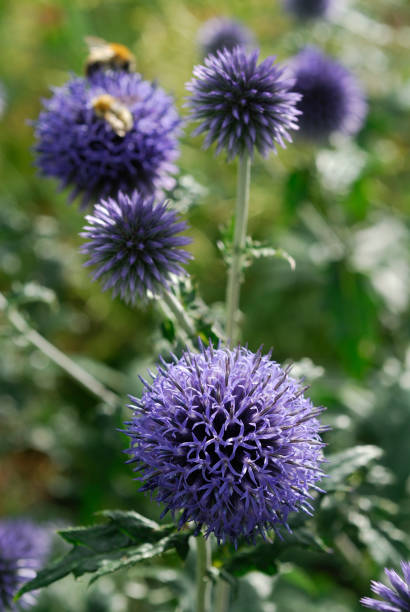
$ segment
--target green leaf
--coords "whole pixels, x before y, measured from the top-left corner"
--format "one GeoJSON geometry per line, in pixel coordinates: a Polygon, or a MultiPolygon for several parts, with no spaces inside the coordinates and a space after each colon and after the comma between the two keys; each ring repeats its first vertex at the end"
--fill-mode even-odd
{"type": "Polygon", "coordinates": [[[309,524],[308,526],[299,527],[293,530],[292,533],[286,533],[282,539],[276,537],[272,543],[262,542],[254,546],[250,546],[242,549],[236,552],[223,564],[222,569],[230,574],[237,576],[242,576],[249,572],[254,570],[262,572],[269,575],[275,575],[278,571],[278,558],[282,553],[290,548],[299,547],[319,552],[330,553],[331,551],[314,531],[313,525],[309,524]]]}
{"type": "Polygon", "coordinates": [[[249,247],[247,246],[246,254],[249,254],[253,259],[274,257],[279,258],[285,259],[288,263],[293,271],[295,270],[296,264],[294,259],[285,251],[281,249],[277,249],[272,247],[268,245],[265,245],[257,241],[253,241],[248,238],[249,247]]]}
{"type": "MultiPolygon", "coordinates": [[[[285,251],[282,249],[275,248],[269,245],[252,239],[249,235],[246,239],[246,244],[243,250],[243,260],[242,264],[244,268],[249,267],[252,263],[254,259],[267,258],[272,258],[272,257],[285,259],[289,264],[292,270],[294,270],[296,266],[295,260],[285,251]]],[[[222,231],[222,240],[218,241],[217,245],[223,257],[225,262],[229,265],[232,255],[232,247],[233,239],[230,226],[222,231]]]]}
{"type": "Polygon", "coordinates": [[[51,289],[35,282],[30,282],[23,284],[19,282],[14,282],[12,288],[12,290],[8,297],[8,300],[10,304],[19,306],[25,304],[36,302],[41,302],[51,307],[55,307],[56,303],[56,293],[51,289]]]}
{"type": "Polygon", "coordinates": [[[161,330],[163,337],[172,343],[174,341],[175,337],[175,329],[174,322],[169,319],[167,319],[161,322],[161,330]]]}
{"type": "Polygon", "coordinates": [[[327,469],[327,473],[329,477],[326,483],[326,489],[327,493],[337,490],[345,485],[346,479],[358,470],[369,465],[373,461],[380,458],[384,452],[379,447],[371,445],[363,445],[354,447],[342,452],[328,456],[329,464],[327,469]]]}
{"type": "Polygon", "coordinates": [[[40,571],[34,579],[26,583],[18,593],[17,598],[27,592],[44,587],[72,573],[76,578],[86,573],[92,573],[90,584],[104,575],[154,557],[174,548],[182,558],[188,551],[188,538],[192,534],[192,530],[176,532],[174,525],[161,526],[135,512],[114,511],[108,510],[98,514],[106,520],[104,524],[87,527],[72,528],[61,530],[60,534],[73,548],[63,557],[51,563],[47,567],[40,571]]]}

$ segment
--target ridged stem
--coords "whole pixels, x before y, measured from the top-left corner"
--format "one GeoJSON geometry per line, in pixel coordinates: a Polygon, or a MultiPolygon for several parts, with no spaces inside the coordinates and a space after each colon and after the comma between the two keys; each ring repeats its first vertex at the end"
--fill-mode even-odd
{"type": "Polygon", "coordinates": [[[11,306],[4,295],[0,292],[0,311],[3,311],[5,315],[16,330],[29,342],[92,394],[113,409],[121,405],[120,397],[111,391],[90,374],[31,327],[15,307],[11,306]]]}
{"type": "Polygon", "coordinates": [[[243,253],[246,242],[246,236],[249,204],[250,174],[251,161],[248,153],[244,153],[239,157],[237,184],[237,195],[234,224],[234,235],[230,265],[228,273],[228,279],[226,299],[226,333],[228,341],[231,345],[237,341],[238,337],[238,322],[240,291],[240,285],[242,281],[243,263],[243,253]]]}
{"type": "Polygon", "coordinates": [[[211,608],[211,583],[208,575],[211,565],[212,556],[210,539],[200,534],[196,539],[197,551],[196,578],[196,612],[210,612],[211,608]]]}
{"type": "Polygon", "coordinates": [[[226,612],[229,610],[230,592],[230,586],[228,582],[220,578],[219,579],[216,586],[214,612],[226,612]]]}
{"type": "Polygon", "coordinates": [[[175,295],[170,291],[168,291],[163,293],[161,297],[162,302],[164,303],[166,307],[171,313],[177,324],[182,328],[190,340],[195,340],[197,336],[195,326],[192,320],[189,316],[181,303],[175,295]]]}

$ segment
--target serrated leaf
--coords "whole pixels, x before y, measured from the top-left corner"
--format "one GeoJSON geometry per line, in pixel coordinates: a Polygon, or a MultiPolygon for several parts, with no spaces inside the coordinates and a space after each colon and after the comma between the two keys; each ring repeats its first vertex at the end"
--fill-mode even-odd
{"type": "Polygon", "coordinates": [[[373,461],[380,458],[384,452],[379,447],[372,445],[363,445],[354,447],[342,452],[328,456],[329,464],[326,471],[329,477],[326,482],[326,491],[329,492],[337,490],[345,485],[346,479],[359,469],[367,466],[373,461]]]}
{"type": "Polygon", "coordinates": [[[135,512],[113,511],[109,510],[98,514],[108,520],[104,524],[85,527],[65,529],[59,532],[61,536],[74,547],[65,556],[51,563],[37,574],[34,579],[26,583],[18,593],[18,597],[29,591],[45,587],[71,573],[76,577],[81,576],[86,573],[93,573],[90,583],[104,575],[135,564],[163,553],[168,550],[176,549],[179,555],[186,554],[188,547],[188,539],[192,532],[191,530],[176,532],[174,524],[161,526],[135,512]]]}
{"type": "Polygon", "coordinates": [[[279,258],[285,259],[289,264],[292,270],[295,270],[296,266],[295,260],[285,251],[282,249],[277,249],[270,246],[264,246],[264,245],[253,240],[252,246],[248,249],[247,253],[251,255],[253,259],[274,257],[279,258]]]}
{"type": "MultiPolygon", "coordinates": [[[[243,258],[242,265],[245,268],[250,266],[254,259],[267,258],[272,258],[272,257],[285,259],[289,264],[292,270],[294,270],[296,266],[295,260],[285,251],[279,248],[275,248],[267,244],[262,243],[248,236],[246,239],[246,244],[242,251],[243,258]]],[[[222,240],[218,241],[217,245],[226,263],[229,265],[232,257],[232,238],[230,227],[227,227],[222,234],[222,240]]]]}

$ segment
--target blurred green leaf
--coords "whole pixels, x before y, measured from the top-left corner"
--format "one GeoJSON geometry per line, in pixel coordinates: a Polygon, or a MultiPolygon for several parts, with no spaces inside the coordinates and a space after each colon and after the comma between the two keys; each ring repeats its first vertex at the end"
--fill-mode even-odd
{"type": "Polygon", "coordinates": [[[251,571],[259,571],[272,576],[278,572],[278,557],[290,548],[299,547],[313,551],[330,554],[331,550],[314,531],[314,526],[311,524],[294,528],[291,533],[286,533],[281,540],[277,535],[272,543],[262,542],[256,545],[243,548],[233,554],[223,565],[223,570],[235,576],[242,576],[251,571]]]}
{"type": "Polygon", "coordinates": [[[379,447],[371,445],[365,445],[363,446],[357,446],[335,454],[326,456],[329,462],[327,470],[329,478],[326,483],[326,488],[327,494],[344,487],[346,479],[359,469],[366,467],[372,462],[378,459],[382,456],[383,452],[379,447]]]}

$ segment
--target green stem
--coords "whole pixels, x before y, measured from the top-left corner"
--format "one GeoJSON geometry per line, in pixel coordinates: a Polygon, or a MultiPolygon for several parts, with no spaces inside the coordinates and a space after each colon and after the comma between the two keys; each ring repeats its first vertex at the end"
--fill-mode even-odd
{"type": "Polygon", "coordinates": [[[211,559],[212,555],[210,539],[200,534],[196,539],[197,549],[196,583],[197,584],[196,601],[196,612],[210,612],[211,606],[211,584],[209,579],[208,572],[211,566],[211,559]]]}
{"type": "Polygon", "coordinates": [[[232,256],[228,273],[228,279],[226,301],[226,330],[227,338],[231,345],[236,342],[238,334],[238,322],[240,291],[240,285],[242,281],[243,261],[243,252],[246,242],[246,236],[249,204],[250,172],[251,161],[248,153],[243,153],[239,159],[237,185],[237,195],[235,215],[235,223],[232,256]]]}
{"type": "Polygon", "coordinates": [[[227,612],[229,608],[230,592],[230,587],[229,583],[225,580],[219,577],[216,587],[214,612],[227,612]]]}
{"type": "Polygon", "coordinates": [[[193,322],[189,316],[181,303],[175,295],[170,291],[164,293],[161,297],[161,301],[165,304],[166,308],[170,311],[173,317],[177,323],[183,330],[187,336],[191,339],[196,339],[197,336],[195,326],[193,322]]]}
{"type": "Polygon", "coordinates": [[[12,306],[10,306],[5,296],[0,292],[0,311],[3,311],[14,328],[28,341],[91,393],[108,405],[112,409],[118,407],[121,403],[120,397],[111,391],[70,358],[49,342],[28,324],[22,315],[12,306]]]}

